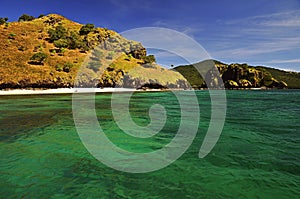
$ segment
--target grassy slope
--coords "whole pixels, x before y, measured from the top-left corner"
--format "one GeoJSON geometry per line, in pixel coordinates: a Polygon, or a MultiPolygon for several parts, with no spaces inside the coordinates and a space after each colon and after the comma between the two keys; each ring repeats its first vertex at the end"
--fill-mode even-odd
{"type": "MultiPolygon", "coordinates": [[[[79,49],[71,50],[67,49],[62,56],[56,52],[54,55],[50,53],[55,47],[53,43],[48,42],[48,30],[58,25],[58,23],[53,24],[44,23],[51,18],[59,19],[61,24],[70,32],[74,31],[78,32],[82,25],[69,20],[59,15],[51,14],[50,15],[27,22],[12,22],[7,25],[0,25],[0,54],[1,58],[0,63],[0,84],[17,85],[22,85],[22,83],[31,84],[36,84],[36,87],[44,87],[45,84],[56,84],[60,87],[65,87],[68,85],[72,85],[79,70],[89,53],[82,53],[79,49]],[[43,65],[35,65],[29,64],[30,57],[35,53],[41,51],[45,53],[49,56],[43,65]],[[63,65],[70,62],[73,66],[70,72],[60,72],[56,70],[56,65],[63,65]]],[[[125,54],[120,54],[113,63],[105,58],[99,61],[100,68],[96,72],[88,68],[84,68],[86,74],[90,74],[94,78],[99,79],[104,70],[112,64],[114,68],[123,70],[131,76],[143,78],[146,81],[152,78],[158,79],[160,81],[164,81],[164,77],[168,76],[175,83],[176,78],[183,79],[181,75],[177,73],[164,70],[158,66],[150,72],[144,72],[149,70],[141,67],[142,61],[131,57],[129,60],[125,54]],[[136,71],[140,71],[138,74],[136,71]]],[[[116,32],[102,28],[97,28],[97,33],[89,33],[88,38],[99,38],[106,39],[107,35],[116,36],[122,42],[130,42],[119,36],[116,32]]],[[[103,56],[107,56],[108,52],[102,52],[103,56]]]]}
{"type": "Polygon", "coordinates": [[[156,64],[153,64],[152,67],[138,67],[132,68],[129,72],[129,74],[132,78],[136,78],[141,77],[142,80],[147,81],[147,77],[149,79],[155,80],[155,79],[165,85],[166,84],[171,82],[175,82],[179,79],[183,79],[180,73],[174,73],[173,71],[163,68],[156,64]]]}
{"type": "Polygon", "coordinates": [[[200,74],[195,67],[197,65],[191,66],[193,65],[188,65],[184,66],[179,66],[174,69],[184,76],[189,82],[192,87],[198,87],[202,85],[203,85],[204,81],[202,76],[200,74]]]}
{"type": "Polygon", "coordinates": [[[203,86],[205,82],[203,77],[200,75],[206,73],[205,68],[210,68],[213,66],[214,62],[211,60],[208,60],[201,62],[193,64],[194,65],[186,65],[175,67],[174,70],[177,71],[185,77],[188,81],[192,87],[201,87],[203,86]]]}
{"type": "MultiPolygon", "coordinates": [[[[38,82],[43,82],[47,79],[53,81],[58,78],[64,79],[68,81],[72,80],[74,74],[79,66],[79,63],[84,59],[85,55],[76,50],[68,51],[65,52],[64,56],[55,55],[50,57],[50,50],[55,48],[53,44],[46,41],[48,36],[47,32],[50,27],[43,23],[47,17],[35,20],[28,22],[13,22],[9,24],[8,28],[0,27],[1,34],[0,37],[0,54],[3,58],[0,63],[0,69],[1,83],[6,82],[17,83],[21,81],[38,82]],[[49,57],[43,66],[33,65],[29,64],[28,62],[31,56],[36,52],[33,51],[44,51],[49,57]],[[63,63],[70,62],[74,64],[74,69],[69,73],[59,72],[54,69],[57,64],[65,64],[63,63]],[[11,33],[15,35],[13,38],[10,38],[11,33]]],[[[71,30],[78,30],[82,26],[76,23],[72,23],[68,20],[62,18],[61,24],[65,24],[71,30]]],[[[53,15],[56,17],[61,18],[60,16],[53,15]]]]}

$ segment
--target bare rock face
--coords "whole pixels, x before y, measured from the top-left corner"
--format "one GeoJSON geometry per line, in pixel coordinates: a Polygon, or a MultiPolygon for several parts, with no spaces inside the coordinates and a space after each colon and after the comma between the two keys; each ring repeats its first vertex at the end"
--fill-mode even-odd
{"type": "Polygon", "coordinates": [[[243,88],[256,87],[260,87],[264,86],[272,88],[275,87],[279,86],[279,84],[277,85],[276,86],[274,80],[277,81],[268,73],[253,67],[249,67],[248,65],[244,64],[230,64],[232,65],[228,65],[227,69],[223,72],[222,78],[226,85],[230,88],[235,87],[230,84],[229,81],[235,81],[238,85],[237,87],[243,88]]]}
{"type": "Polygon", "coordinates": [[[232,80],[238,83],[240,87],[247,86],[247,87],[250,85],[256,87],[262,86],[261,85],[263,80],[264,74],[263,76],[263,72],[253,68],[245,67],[239,65],[233,64],[232,64],[228,66],[227,70],[223,73],[222,78],[224,82],[229,82],[227,81],[232,80]],[[248,83],[245,82],[240,80],[248,80],[248,83]]]}

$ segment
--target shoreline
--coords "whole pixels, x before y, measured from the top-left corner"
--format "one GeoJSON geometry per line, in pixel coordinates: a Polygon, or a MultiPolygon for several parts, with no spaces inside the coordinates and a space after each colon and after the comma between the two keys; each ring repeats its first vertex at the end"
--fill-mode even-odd
{"type": "Polygon", "coordinates": [[[4,90],[0,90],[0,96],[7,96],[28,95],[43,95],[62,94],[71,94],[98,93],[116,93],[137,92],[159,92],[168,91],[168,89],[145,89],[125,88],[59,88],[55,89],[16,89],[4,90]]]}
{"type": "MultiPolygon", "coordinates": [[[[55,94],[73,94],[78,93],[82,94],[87,93],[113,93],[118,92],[116,93],[135,92],[161,92],[175,90],[185,90],[183,89],[144,89],[124,88],[58,88],[56,89],[16,89],[4,90],[0,90],[0,96],[4,96],[23,95],[45,95],[50,94],[48,95],[55,94]]],[[[273,90],[275,89],[255,88],[240,88],[230,89],[226,88],[225,90],[253,90],[251,91],[260,90],[273,90]]],[[[194,90],[195,91],[200,91],[207,90],[209,89],[191,89],[190,91],[194,90]]]]}
{"type": "Polygon", "coordinates": [[[0,90],[0,96],[13,95],[37,95],[56,94],[66,94],[85,93],[104,93],[123,92],[134,92],[139,90],[127,88],[58,88],[56,89],[20,89],[4,90],[0,90]]]}

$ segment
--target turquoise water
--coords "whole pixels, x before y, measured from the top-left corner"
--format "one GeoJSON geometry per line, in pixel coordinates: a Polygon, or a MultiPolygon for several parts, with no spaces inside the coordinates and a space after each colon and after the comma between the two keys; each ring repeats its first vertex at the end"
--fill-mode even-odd
{"type": "MultiPolygon", "coordinates": [[[[124,173],[110,168],[93,158],[81,142],[75,128],[72,113],[72,95],[17,96],[0,97],[0,159],[0,198],[300,198],[300,90],[244,91],[227,91],[228,105],[226,121],[221,137],[211,153],[203,159],[198,159],[198,153],[209,124],[210,116],[210,99],[207,91],[198,91],[197,95],[201,112],[201,120],[198,133],[190,148],[179,159],[169,166],[160,170],[149,173],[140,174],[124,173]]],[[[130,137],[120,131],[113,119],[110,107],[110,94],[97,94],[96,99],[96,108],[99,122],[109,139],[123,149],[136,152],[148,152],[159,149],[169,142],[177,131],[180,119],[179,106],[175,97],[170,92],[159,92],[155,93],[136,93],[132,98],[130,107],[133,120],[140,125],[145,125],[149,122],[148,109],[152,104],[159,103],[167,108],[167,122],[161,132],[152,138],[143,139],[130,137]]]]}

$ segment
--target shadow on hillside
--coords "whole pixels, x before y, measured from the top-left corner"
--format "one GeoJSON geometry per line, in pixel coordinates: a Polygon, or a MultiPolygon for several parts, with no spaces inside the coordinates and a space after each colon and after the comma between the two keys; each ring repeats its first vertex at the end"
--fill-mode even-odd
{"type": "Polygon", "coordinates": [[[32,65],[36,65],[43,66],[45,64],[43,63],[42,63],[34,61],[29,61],[28,64],[32,65]]]}

